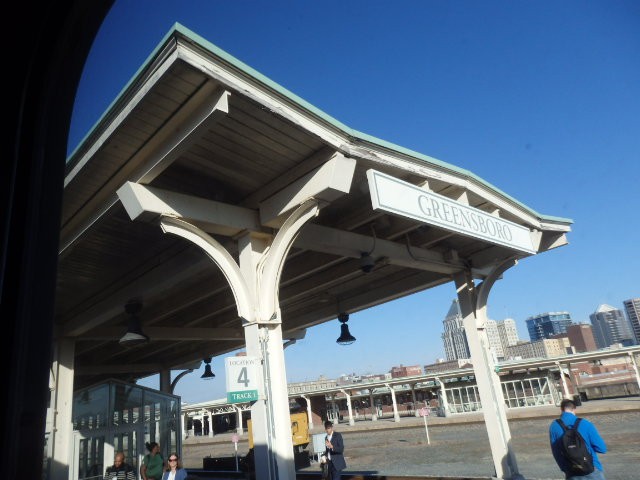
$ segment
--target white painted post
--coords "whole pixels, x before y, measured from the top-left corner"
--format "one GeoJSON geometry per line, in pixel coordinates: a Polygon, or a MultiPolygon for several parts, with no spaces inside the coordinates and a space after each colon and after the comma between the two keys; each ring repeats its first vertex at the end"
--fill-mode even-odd
{"type": "Polygon", "coordinates": [[[632,352],[628,352],[628,354],[630,358],[632,367],[634,371],[637,383],[640,389],[640,376],[638,368],[634,354],[632,352]]]}
{"type": "Polygon", "coordinates": [[[372,419],[372,421],[377,421],[377,416],[374,412],[375,405],[374,404],[373,389],[369,389],[370,407],[372,419]]]}
{"type": "Polygon", "coordinates": [[[428,445],[430,445],[430,439],[429,434],[427,421],[427,417],[429,414],[429,409],[427,408],[422,408],[421,411],[421,415],[423,416],[426,434],[427,440],[428,445]]]}
{"type": "Polygon", "coordinates": [[[184,412],[181,416],[181,422],[182,438],[184,441],[187,437],[188,414],[184,412]]]}
{"type": "Polygon", "coordinates": [[[558,362],[555,362],[555,363],[559,370],[560,378],[562,383],[563,389],[564,398],[569,399],[570,395],[566,381],[562,365],[558,362]]]}
{"type": "MultiPolygon", "coordinates": [[[[245,325],[245,334],[247,355],[261,359],[263,376],[259,394],[260,398],[251,406],[252,431],[254,446],[255,469],[258,480],[295,480],[295,469],[286,377],[282,335],[280,318],[272,319],[269,325],[254,323],[245,325]]],[[[254,286],[254,292],[257,299],[258,271],[262,254],[269,246],[267,240],[251,234],[239,238],[240,268],[247,286],[254,286]]]]}
{"type": "Polygon", "coordinates": [[[52,405],[53,413],[53,426],[51,434],[53,446],[49,480],[68,480],[70,469],[70,463],[73,458],[73,433],[72,414],[73,400],[75,340],[67,338],[61,338],[56,341],[53,368],[55,379],[55,388],[52,405]]]}
{"type": "Polygon", "coordinates": [[[106,471],[106,466],[111,465],[113,465],[113,461],[115,457],[115,449],[113,444],[108,441],[104,441],[103,462],[104,467],[105,465],[105,469],[106,471]]]}
{"type": "Polygon", "coordinates": [[[242,435],[244,431],[243,427],[242,410],[242,409],[235,405],[233,405],[236,411],[237,419],[236,423],[237,427],[236,428],[236,432],[238,435],[242,435]]]}
{"type": "Polygon", "coordinates": [[[393,411],[394,421],[399,423],[400,419],[399,414],[397,409],[397,405],[396,401],[395,392],[393,388],[394,387],[389,384],[385,383],[385,386],[390,389],[389,390],[391,395],[392,401],[393,411]]]}
{"type": "Polygon", "coordinates": [[[214,438],[213,418],[214,416],[212,411],[208,411],[208,422],[209,426],[208,437],[214,438]]]}
{"type": "Polygon", "coordinates": [[[476,288],[470,271],[454,274],[461,313],[469,347],[483,412],[497,478],[506,479],[521,478],[518,473],[517,463],[511,442],[510,430],[507,422],[505,404],[501,384],[493,363],[486,334],[485,325],[487,320],[485,310],[489,290],[497,278],[501,275],[504,270],[495,269],[486,279],[480,293],[476,288]]]}
{"type": "Polygon", "coordinates": [[[312,430],[314,426],[313,419],[311,403],[311,396],[301,395],[302,398],[306,400],[307,406],[307,410],[308,424],[309,430],[312,430]]]}
{"type": "Polygon", "coordinates": [[[346,390],[342,389],[340,391],[346,396],[348,412],[349,420],[349,425],[353,426],[355,423],[353,416],[352,410],[351,397],[349,393],[346,390]]]}
{"type": "Polygon", "coordinates": [[[441,380],[439,377],[435,377],[436,382],[438,382],[440,386],[440,394],[439,396],[441,405],[440,406],[444,417],[448,417],[450,413],[448,403],[445,384],[441,380]]]}

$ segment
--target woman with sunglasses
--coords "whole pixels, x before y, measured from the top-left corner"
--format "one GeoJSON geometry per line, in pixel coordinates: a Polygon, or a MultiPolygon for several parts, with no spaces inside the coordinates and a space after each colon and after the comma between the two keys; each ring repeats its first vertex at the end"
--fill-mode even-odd
{"type": "Polygon", "coordinates": [[[168,462],[168,466],[165,472],[163,473],[162,480],[187,480],[187,471],[182,467],[177,454],[174,453],[169,455],[168,462]]]}

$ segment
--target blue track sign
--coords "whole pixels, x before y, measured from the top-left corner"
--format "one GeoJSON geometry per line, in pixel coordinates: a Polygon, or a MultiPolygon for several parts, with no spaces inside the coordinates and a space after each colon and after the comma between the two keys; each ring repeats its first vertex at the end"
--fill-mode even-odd
{"type": "Polygon", "coordinates": [[[254,357],[238,356],[240,357],[229,357],[225,358],[226,386],[228,403],[243,403],[259,400],[258,392],[260,383],[260,361],[254,357]]]}

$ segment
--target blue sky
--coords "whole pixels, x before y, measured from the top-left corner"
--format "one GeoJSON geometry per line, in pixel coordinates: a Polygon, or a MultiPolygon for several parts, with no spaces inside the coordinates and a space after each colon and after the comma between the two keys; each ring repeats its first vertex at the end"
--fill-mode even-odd
{"type": "MultiPolygon", "coordinates": [[[[306,1],[120,0],[115,2],[95,41],[79,87],[70,133],[69,152],[74,149],[176,21],[352,128],[471,171],[542,214],[574,219],[568,246],[524,260],[498,281],[489,300],[489,316],[494,319],[515,318],[522,338],[528,339],[524,321],[529,316],[550,311],[570,311],[575,321],[586,322],[601,302],[620,308],[624,299],[640,296],[640,153],[640,2],[630,1],[411,1],[345,0],[306,1]]],[[[455,295],[454,285],[447,285],[350,316],[350,328],[357,341],[349,346],[337,346],[338,320],[309,330],[305,339],[285,350],[289,381],[313,380],[322,374],[332,378],[344,373],[382,373],[397,365],[425,365],[444,355],[441,341],[442,321],[455,295]]],[[[198,402],[225,396],[224,361],[219,356],[212,364],[217,379],[204,383],[195,372],[181,379],[175,391],[187,402],[198,402]]],[[[157,378],[143,381],[157,388],[157,378]]]]}

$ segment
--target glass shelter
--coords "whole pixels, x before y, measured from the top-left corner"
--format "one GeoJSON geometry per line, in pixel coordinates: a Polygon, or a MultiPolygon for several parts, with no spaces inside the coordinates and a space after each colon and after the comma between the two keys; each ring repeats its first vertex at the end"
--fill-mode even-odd
{"type": "Polygon", "coordinates": [[[115,380],[112,380],[74,392],[73,408],[74,452],[74,460],[71,468],[75,470],[71,477],[80,480],[95,480],[103,478],[106,467],[112,464],[115,451],[123,451],[127,462],[133,466],[137,475],[143,455],[147,453],[144,443],[157,442],[160,446],[162,455],[166,459],[171,452],[181,454],[180,397],[140,386],[115,380]]]}

